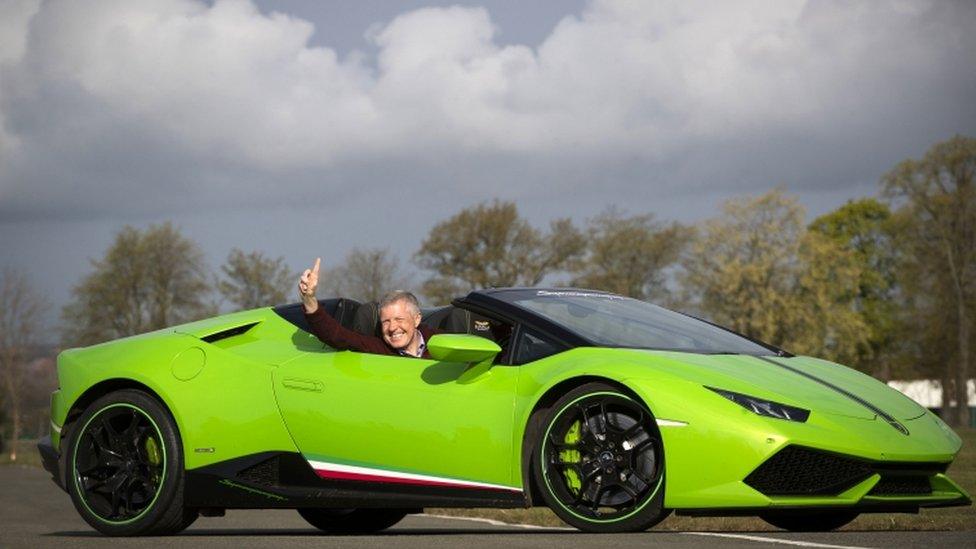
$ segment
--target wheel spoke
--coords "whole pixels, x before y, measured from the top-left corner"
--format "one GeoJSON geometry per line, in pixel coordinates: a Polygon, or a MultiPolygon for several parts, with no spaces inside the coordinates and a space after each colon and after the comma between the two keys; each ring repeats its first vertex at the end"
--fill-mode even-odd
{"type": "Polygon", "coordinates": [[[572,443],[568,443],[557,439],[555,433],[549,433],[549,439],[550,443],[557,449],[577,449],[579,446],[579,442],[572,443]]]}
{"type": "Polygon", "coordinates": [[[599,404],[600,413],[600,417],[602,422],[602,435],[607,436],[610,429],[610,420],[609,415],[606,408],[606,400],[601,400],[599,404]]]}
{"type": "Polygon", "coordinates": [[[598,475],[600,471],[599,468],[595,468],[588,474],[584,476],[581,480],[579,491],[574,500],[572,505],[577,506],[583,503],[586,494],[589,490],[593,481],[598,475]]]}
{"type": "Polygon", "coordinates": [[[622,432],[622,437],[628,440],[632,438],[639,432],[644,431],[643,420],[644,422],[643,413],[641,411],[636,423],[622,432]]]}
{"type": "Polygon", "coordinates": [[[133,408],[131,411],[130,424],[119,434],[124,436],[128,440],[132,440],[136,439],[136,428],[140,422],[139,417],[133,408]]]}
{"type": "Polygon", "coordinates": [[[600,501],[603,494],[608,488],[609,490],[609,485],[604,485],[600,484],[597,488],[596,492],[593,499],[591,503],[591,510],[595,516],[600,516],[601,514],[599,511],[600,501]]]}
{"type": "Polygon", "coordinates": [[[629,483],[622,481],[615,484],[619,487],[625,492],[626,492],[633,502],[636,503],[639,498],[639,495],[633,488],[629,483]]]}

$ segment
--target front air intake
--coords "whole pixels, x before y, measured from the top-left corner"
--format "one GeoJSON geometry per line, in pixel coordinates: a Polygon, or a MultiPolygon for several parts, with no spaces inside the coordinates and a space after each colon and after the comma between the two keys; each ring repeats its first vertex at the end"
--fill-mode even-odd
{"type": "Polygon", "coordinates": [[[787,446],[762,464],[745,479],[746,484],[764,494],[774,496],[799,495],[836,495],[852,487],[874,473],[869,463],[852,458],[799,446],[787,446]]]}

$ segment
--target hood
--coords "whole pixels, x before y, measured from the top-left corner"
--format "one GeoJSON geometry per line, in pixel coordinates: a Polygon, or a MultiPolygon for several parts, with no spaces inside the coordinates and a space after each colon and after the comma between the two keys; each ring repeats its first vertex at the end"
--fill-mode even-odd
{"type": "Polygon", "coordinates": [[[741,393],[807,409],[812,411],[872,420],[878,415],[872,407],[899,420],[914,419],[925,413],[925,409],[904,395],[873,378],[850,368],[831,362],[809,357],[787,357],[736,355],[708,355],[647,350],[642,352],[664,357],[683,364],[689,369],[682,372],[685,377],[708,386],[741,393]]]}

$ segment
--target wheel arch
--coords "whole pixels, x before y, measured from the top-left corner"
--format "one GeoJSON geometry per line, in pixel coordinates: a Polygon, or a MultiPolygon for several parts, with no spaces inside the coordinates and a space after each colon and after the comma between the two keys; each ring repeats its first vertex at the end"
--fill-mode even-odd
{"type": "Polygon", "coordinates": [[[621,381],[598,375],[580,375],[559,381],[544,391],[542,395],[537,400],[529,414],[523,433],[520,457],[520,463],[523,486],[527,487],[526,496],[529,506],[544,505],[540,489],[533,480],[530,467],[533,448],[538,435],[542,428],[543,419],[546,412],[564,394],[587,383],[600,382],[617,388],[650,410],[650,406],[636,392],[621,381]]]}
{"type": "Polygon", "coordinates": [[[156,391],[142,382],[129,378],[113,378],[98,382],[87,389],[76,399],[69,408],[63,427],[61,441],[67,440],[67,434],[75,422],[93,402],[105,395],[119,390],[132,389],[144,392],[158,401],[171,417],[179,430],[178,424],[168,402],[156,391]]]}

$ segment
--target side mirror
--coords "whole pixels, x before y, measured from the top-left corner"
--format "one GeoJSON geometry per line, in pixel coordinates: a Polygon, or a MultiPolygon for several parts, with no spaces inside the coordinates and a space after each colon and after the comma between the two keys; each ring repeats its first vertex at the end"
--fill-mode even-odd
{"type": "Polygon", "coordinates": [[[467,334],[439,334],[433,336],[427,343],[427,348],[432,358],[440,361],[478,363],[486,362],[490,363],[501,350],[497,344],[489,339],[467,334]]]}

